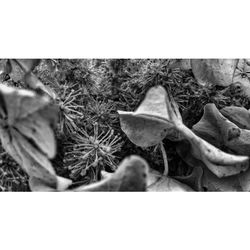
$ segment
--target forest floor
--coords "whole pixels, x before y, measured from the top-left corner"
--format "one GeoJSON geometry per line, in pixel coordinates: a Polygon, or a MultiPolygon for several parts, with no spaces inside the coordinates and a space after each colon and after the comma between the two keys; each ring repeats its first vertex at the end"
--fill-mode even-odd
{"type": "MultiPolygon", "coordinates": [[[[160,59],[122,59],[118,60],[104,59],[57,59],[53,60],[43,60],[34,72],[44,84],[53,90],[57,95],[57,102],[60,109],[60,116],[56,132],[58,152],[53,161],[57,174],[72,179],[74,183],[88,184],[100,180],[100,170],[113,172],[121,160],[127,156],[134,154],[139,155],[147,161],[150,167],[162,172],[164,168],[164,164],[161,151],[159,147],[142,148],[135,145],[128,139],[121,129],[119,117],[117,110],[128,111],[134,111],[144,98],[148,89],[153,86],[160,85],[169,89],[178,105],[185,125],[190,128],[199,121],[203,114],[203,108],[208,103],[214,103],[218,109],[232,105],[250,108],[250,101],[231,86],[224,88],[216,86],[209,88],[199,85],[193,75],[192,70],[174,66],[176,60],[160,59]],[[103,150],[97,153],[92,150],[96,143],[100,143],[103,150]],[[82,142],[88,137],[88,144],[82,145],[82,142]]],[[[29,191],[28,177],[12,159],[1,148],[0,189],[4,191],[29,191]]],[[[169,168],[169,176],[185,176],[189,174],[191,169],[176,152],[175,142],[164,139],[164,144],[168,158],[169,168]]],[[[22,86],[22,81],[19,76],[11,75],[7,81],[14,86],[22,86]]]]}

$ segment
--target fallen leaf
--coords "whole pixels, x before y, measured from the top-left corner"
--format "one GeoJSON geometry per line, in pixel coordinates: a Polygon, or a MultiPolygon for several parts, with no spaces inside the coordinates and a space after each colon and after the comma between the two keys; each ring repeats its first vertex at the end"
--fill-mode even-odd
{"type": "Polygon", "coordinates": [[[227,176],[235,175],[247,170],[249,166],[249,160],[247,156],[238,156],[226,153],[216,148],[210,144],[203,140],[199,142],[199,137],[193,142],[193,146],[188,140],[179,142],[176,147],[178,153],[187,164],[192,167],[200,166],[204,165],[219,178],[227,176]]]}
{"type": "Polygon", "coordinates": [[[117,171],[115,173],[99,182],[90,185],[84,186],[79,187],[68,191],[95,191],[99,192],[106,191],[146,191],[148,171],[148,165],[145,160],[138,156],[132,155],[132,156],[125,158],[118,167],[117,171]]]}
{"type": "Polygon", "coordinates": [[[194,125],[192,130],[196,133],[195,134],[207,141],[216,147],[226,149],[231,152],[238,155],[246,155],[250,156],[250,130],[242,129],[235,124],[230,121],[221,114],[214,104],[210,103],[205,105],[204,109],[204,113],[201,119],[198,123],[194,125]]]}
{"type": "Polygon", "coordinates": [[[136,145],[142,147],[148,147],[156,145],[160,143],[166,136],[168,132],[166,128],[166,124],[165,123],[150,119],[151,118],[146,118],[137,116],[132,112],[127,112],[119,111],[120,120],[121,126],[122,131],[125,133],[130,140],[132,142],[136,145]]]}
{"type": "Polygon", "coordinates": [[[222,151],[198,136],[192,131],[184,125],[180,117],[179,109],[177,105],[169,93],[166,101],[168,108],[170,119],[175,126],[175,127],[189,143],[190,147],[184,150],[189,152],[190,157],[195,158],[202,161],[209,169],[219,177],[233,175],[246,170],[249,165],[249,157],[245,156],[238,156],[231,154],[226,153],[222,151]]]}
{"type": "Polygon", "coordinates": [[[191,59],[191,65],[193,73],[199,84],[203,86],[208,85],[217,85],[221,86],[226,87],[232,84],[235,70],[238,60],[236,59],[191,59]]]}
{"type": "Polygon", "coordinates": [[[145,147],[153,146],[158,144],[166,137],[173,140],[179,140],[179,134],[172,124],[168,122],[169,118],[168,112],[165,100],[166,98],[166,92],[164,88],[160,86],[156,86],[158,87],[151,88],[147,93],[145,98],[141,104],[135,112],[118,111],[120,119],[121,128],[131,141],[138,146],[145,147]]]}
{"type": "Polygon", "coordinates": [[[57,184],[55,172],[49,160],[55,156],[56,150],[56,143],[54,133],[51,124],[56,123],[57,117],[57,112],[49,98],[35,94],[34,92],[27,90],[22,90],[0,85],[0,137],[4,148],[13,158],[30,176],[38,178],[49,184],[51,186],[56,186],[57,184]]]}
{"type": "Polygon", "coordinates": [[[235,124],[240,128],[242,129],[246,129],[250,130],[250,111],[246,109],[243,107],[231,106],[227,106],[229,107],[224,107],[224,108],[220,110],[221,114],[227,118],[229,120],[235,124]]]}

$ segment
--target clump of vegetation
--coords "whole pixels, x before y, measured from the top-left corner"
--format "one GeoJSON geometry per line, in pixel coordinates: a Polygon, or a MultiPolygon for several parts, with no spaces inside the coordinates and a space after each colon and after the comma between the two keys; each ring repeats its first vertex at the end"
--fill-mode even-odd
{"type": "Polygon", "coordinates": [[[70,177],[76,180],[79,176],[83,178],[87,176],[92,181],[97,181],[101,171],[102,170],[113,172],[117,169],[118,158],[115,154],[121,150],[122,143],[119,136],[114,135],[114,130],[109,128],[106,133],[106,131],[99,132],[98,122],[95,122],[93,127],[93,132],[90,136],[86,130],[82,129],[74,133],[74,136],[72,136],[71,141],[64,145],[66,151],[64,161],[70,171],[70,177]]]}

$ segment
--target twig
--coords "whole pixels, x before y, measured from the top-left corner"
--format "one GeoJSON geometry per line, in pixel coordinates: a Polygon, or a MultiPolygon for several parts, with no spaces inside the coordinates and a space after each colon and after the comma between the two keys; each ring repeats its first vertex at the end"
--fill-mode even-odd
{"type": "Polygon", "coordinates": [[[164,171],[163,175],[167,176],[168,174],[169,169],[168,164],[167,155],[162,141],[161,140],[160,145],[161,149],[164,162],[164,171]]]}

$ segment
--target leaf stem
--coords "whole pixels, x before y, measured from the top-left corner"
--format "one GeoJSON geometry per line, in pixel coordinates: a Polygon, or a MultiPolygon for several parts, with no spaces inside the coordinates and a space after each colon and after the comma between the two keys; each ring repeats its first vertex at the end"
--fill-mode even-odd
{"type": "Polygon", "coordinates": [[[164,163],[164,171],[163,175],[167,176],[168,174],[169,169],[168,164],[167,156],[166,151],[164,147],[163,143],[161,140],[160,145],[161,149],[164,163]]]}

